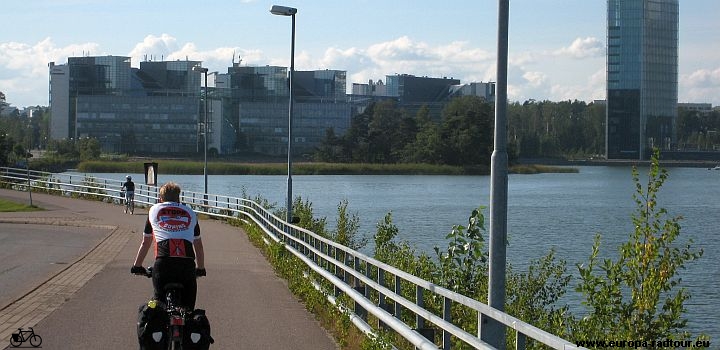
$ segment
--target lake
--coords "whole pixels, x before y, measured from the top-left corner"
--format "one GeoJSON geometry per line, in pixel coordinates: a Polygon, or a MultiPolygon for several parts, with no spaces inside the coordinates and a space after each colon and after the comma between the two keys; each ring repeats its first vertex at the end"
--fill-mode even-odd
{"type": "MultiPolygon", "coordinates": [[[[602,234],[601,256],[614,256],[619,245],[627,240],[633,228],[631,217],[635,209],[633,184],[630,167],[578,167],[580,173],[554,173],[530,175],[508,175],[508,236],[507,261],[523,271],[530,261],[545,255],[551,249],[556,249],[558,257],[567,260],[569,273],[576,274],[575,264],[587,262],[595,234],[602,234]]],[[[377,223],[390,211],[400,231],[396,240],[407,241],[419,249],[434,255],[433,247],[446,248],[445,236],[455,224],[465,225],[472,210],[479,206],[488,207],[490,202],[490,176],[309,175],[293,177],[293,195],[311,202],[316,216],[327,217],[329,228],[334,228],[338,204],[347,199],[349,211],[360,216],[360,233],[372,237],[377,223]]],[[[703,248],[704,254],[699,261],[691,262],[681,273],[684,287],[691,292],[692,298],[685,304],[688,310],[689,330],[695,334],[706,332],[715,342],[720,341],[720,293],[717,286],[720,281],[720,242],[716,239],[720,226],[720,172],[701,168],[668,168],[669,177],[659,194],[659,206],[667,209],[672,216],[683,216],[680,243],[693,239],[693,248],[703,248]]],[[[208,193],[239,197],[244,191],[252,197],[258,195],[284,208],[287,176],[209,175],[208,193]]],[[[175,181],[185,190],[203,192],[203,175],[164,175],[160,164],[158,182],[175,181]]],[[[98,177],[122,180],[125,174],[92,174],[98,177]]],[[[566,298],[572,306],[579,298],[571,290],[566,298]]],[[[640,168],[641,179],[646,179],[647,169],[640,168]]],[[[486,207],[484,211],[489,228],[489,211],[486,207]]],[[[135,174],[135,179],[143,179],[143,174],[135,174]]]]}

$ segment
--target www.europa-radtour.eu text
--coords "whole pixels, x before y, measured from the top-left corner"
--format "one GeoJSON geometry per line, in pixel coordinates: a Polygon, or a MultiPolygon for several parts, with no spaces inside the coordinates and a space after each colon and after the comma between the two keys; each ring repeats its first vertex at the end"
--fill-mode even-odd
{"type": "Polygon", "coordinates": [[[586,347],[599,347],[610,348],[614,347],[621,348],[646,348],[657,349],[696,348],[709,348],[711,343],[709,340],[676,340],[666,339],[664,340],[595,340],[577,341],[575,342],[577,346],[586,347]]]}

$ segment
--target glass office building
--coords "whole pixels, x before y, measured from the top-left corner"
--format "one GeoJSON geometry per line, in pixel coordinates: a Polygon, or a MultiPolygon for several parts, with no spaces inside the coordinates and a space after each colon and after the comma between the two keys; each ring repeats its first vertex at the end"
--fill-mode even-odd
{"type": "Polygon", "coordinates": [[[648,159],[652,148],[671,149],[674,138],[674,123],[677,116],[678,72],[678,33],[679,11],[678,0],[607,0],[607,96],[606,155],[608,159],[648,159]]]}
{"type": "Polygon", "coordinates": [[[50,63],[51,117],[51,138],[58,140],[66,139],[97,138],[104,152],[135,154],[176,154],[189,155],[199,152],[200,73],[192,70],[200,61],[175,61],[141,62],[140,69],[131,67],[130,57],[120,56],[69,57],[67,64],[61,65],[50,63]]]}
{"type": "MultiPolygon", "coordinates": [[[[218,92],[224,96],[233,96],[223,104],[231,107],[228,114],[234,115],[233,120],[237,122],[238,150],[273,155],[287,154],[289,87],[288,68],[275,66],[241,66],[237,64],[228,69],[230,92],[223,92],[218,87],[218,92]]],[[[333,129],[337,134],[342,134],[349,128],[352,110],[346,96],[346,72],[337,70],[319,70],[315,71],[295,71],[294,79],[293,146],[297,156],[309,156],[322,141],[327,129],[333,129]]]]}

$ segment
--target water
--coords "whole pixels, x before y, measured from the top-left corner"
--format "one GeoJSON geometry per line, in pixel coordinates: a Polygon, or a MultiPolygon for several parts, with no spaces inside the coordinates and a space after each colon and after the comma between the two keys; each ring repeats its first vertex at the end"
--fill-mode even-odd
{"type": "MultiPolygon", "coordinates": [[[[531,260],[544,256],[551,248],[556,250],[558,257],[567,261],[569,273],[576,273],[575,264],[587,262],[595,234],[602,233],[601,256],[614,256],[618,245],[626,241],[632,229],[631,215],[635,209],[633,198],[634,188],[629,167],[579,167],[580,173],[524,175],[510,175],[508,183],[508,232],[510,244],[507,248],[507,262],[523,271],[531,260]]],[[[348,200],[350,213],[357,213],[361,220],[360,232],[372,238],[376,225],[388,212],[392,212],[394,222],[400,230],[397,239],[410,242],[420,250],[433,254],[433,247],[446,247],[445,237],[454,224],[466,224],[471,211],[478,206],[489,206],[490,176],[334,176],[317,175],[313,176],[293,176],[293,194],[311,202],[316,216],[327,217],[330,228],[334,228],[338,203],[348,200]]],[[[682,215],[680,243],[692,238],[694,248],[703,248],[704,254],[700,260],[689,264],[681,273],[684,287],[691,292],[692,298],[685,303],[689,320],[689,330],[694,334],[707,333],[716,341],[720,341],[720,294],[717,289],[720,278],[720,243],[715,237],[720,227],[719,196],[720,172],[699,168],[669,168],[669,178],[660,191],[659,204],[673,216],[682,215]]],[[[214,176],[210,175],[208,193],[240,197],[243,191],[253,197],[258,194],[281,207],[285,205],[287,176],[214,176]]],[[[203,176],[158,174],[158,182],[175,181],[186,190],[203,192],[203,176]]],[[[569,291],[568,302],[572,304],[579,300],[574,291],[569,291]]],[[[102,178],[120,178],[120,174],[93,174],[102,178]]],[[[484,212],[489,221],[488,208],[484,212]]]]}

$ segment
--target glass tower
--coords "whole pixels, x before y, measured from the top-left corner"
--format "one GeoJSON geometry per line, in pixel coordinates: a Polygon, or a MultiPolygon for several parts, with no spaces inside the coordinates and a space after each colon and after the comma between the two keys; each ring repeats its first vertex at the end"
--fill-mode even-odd
{"type": "Polygon", "coordinates": [[[608,159],[648,159],[653,148],[671,149],[674,138],[674,123],[677,116],[678,72],[678,35],[679,7],[678,0],[607,0],[607,95],[606,154],[608,159]]]}

